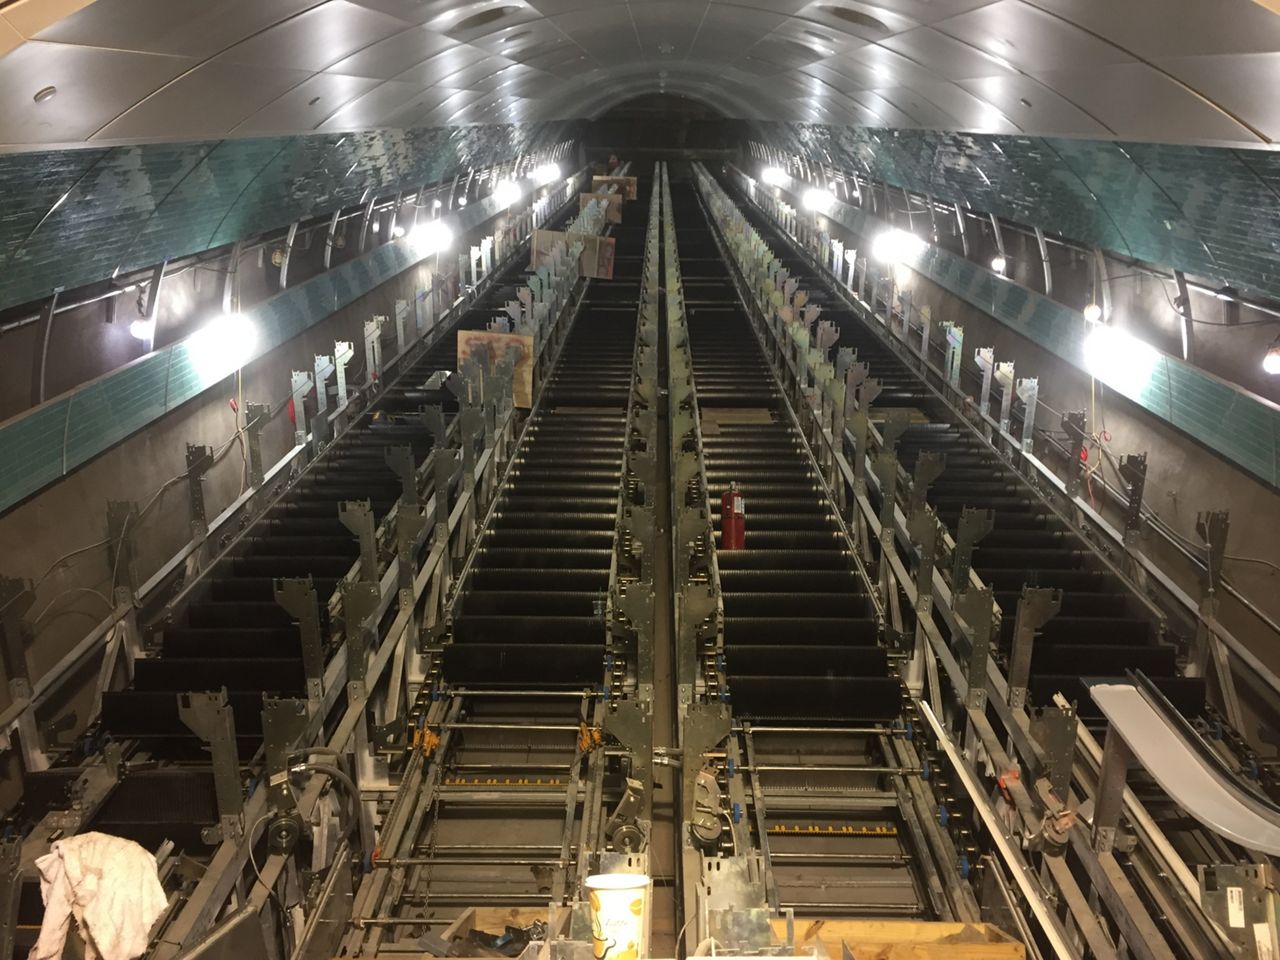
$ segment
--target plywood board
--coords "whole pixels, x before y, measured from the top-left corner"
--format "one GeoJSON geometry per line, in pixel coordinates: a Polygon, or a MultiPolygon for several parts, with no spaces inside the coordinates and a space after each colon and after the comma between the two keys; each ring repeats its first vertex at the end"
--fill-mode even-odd
{"type": "Polygon", "coordinates": [[[479,360],[482,354],[486,363],[487,373],[492,374],[497,364],[508,356],[514,361],[513,402],[516,407],[529,410],[532,405],[534,358],[533,337],[514,334],[474,330],[459,330],[457,337],[457,358],[459,369],[466,360],[479,360]]]}
{"type": "Polygon", "coordinates": [[[536,270],[550,256],[551,252],[557,243],[568,241],[567,234],[560,231],[534,230],[530,246],[530,259],[529,270],[536,270]]]}
{"type": "Polygon", "coordinates": [[[613,279],[616,240],[611,237],[584,236],[579,237],[583,243],[583,249],[580,259],[580,269],[584,276],[596,279],[613,279]]]}
{"type": "Polygon", "coordinates": [[[584,209],[593,201],[603,202],[606,206],[606,221],[611,224],[618,224],[622,222],[623,212],[623,197],[619,194],[593,193],[582,193],[580,197],[580,210],[584,209]]]}
{"type": "MultiPolygon", "coordinates": [[[[841,956],[843,943],[848,946],[854,960],[1026,960],[1025,947],[993,925],[976,923],[906,921],[840,920],[795,920],[795,952],[804,953],[821,944],[829,956],[841,956]]],[[[787,920],[771,920],[776,941],[786,943],[787,920]]]]}
{"type": "Polygon", "coordinates": [[[611,237],[600,237],[584,234],[569,234],[557,231],[535,230],[531,244],[531,270],[536,269],[544,260],[556,243],[562,240],[571,245],[575,241],[579,241],[584,245],[579,260],[579,270],[584,277],[599,279],[612,279],[613,275],[616,240],[611,237]]]}
{"type": "Polygon", "coordinates": [[[638,182],[636,177],[625,177],[593,176],[592,185],[593,192],[599,192],[607,189],[611,186],[616,186],[620,195],[627,201],[635,201],[638,197],[638,182]]]}

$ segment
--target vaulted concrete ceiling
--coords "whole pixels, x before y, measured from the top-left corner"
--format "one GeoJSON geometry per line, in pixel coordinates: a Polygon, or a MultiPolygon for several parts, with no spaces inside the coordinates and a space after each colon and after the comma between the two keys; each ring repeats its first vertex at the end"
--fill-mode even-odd
{"type": "Polygon", "coordinates": [[[663,91],[699,98],[732,117],[985,132],[1259,145],[1280,137],[1280,15],[1252,0],[881,0],[876,5],[846,0],[121,0],[0,0],[0,144],[13,148],[84,142],[130,142],[591,117],[636,94],[663,91]]]}

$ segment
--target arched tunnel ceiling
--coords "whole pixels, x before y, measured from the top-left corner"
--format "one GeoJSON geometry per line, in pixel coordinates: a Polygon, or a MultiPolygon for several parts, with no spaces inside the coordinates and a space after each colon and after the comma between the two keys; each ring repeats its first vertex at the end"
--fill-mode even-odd
{"type": "Polygon", "coordinates": [[[96,142],[159,141],[594,117],[628,96],[661,90],[699,98],[732,117],[886,127],[1204,143],[1269,144],[1280,132],[1280,17],[1256,0],[884,0],[876,5],[843,0],[281,0],[0,0],[0,144],[14,148],[96,142]]]}

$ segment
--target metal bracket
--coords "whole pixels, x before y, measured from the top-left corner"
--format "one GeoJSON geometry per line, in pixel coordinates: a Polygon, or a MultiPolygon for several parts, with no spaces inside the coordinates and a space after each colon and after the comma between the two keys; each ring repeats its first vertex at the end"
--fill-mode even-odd
{"type": "Polygon", "coordinates": [[[377,584],[379,579],[376,532],[370,501],[345,501],[339,504],[339,521],[359,540],[360,552],[359,578],[362,582],[377,584]]]}
{"type": "Polygon", "coordinates": [[[308,698],[313,701],[319,700],[323,694],[324,657],[320,606],[313,579],[309,576],[305,578],[276,579],[273,585],[275,602],[294,618],[300,634],[302,658],[306,681],[308,698]]]}
{"type": "Polygon", "coordinates": [[[312,375],[304,371],[293,370],[291,374],[291,397],[293,404],[295,427],[295,445],[304,445],[308,433],[305,406],[305,399],[312,387],[312,375]]]}
{"type": "Polygon", "coordinates": [[[1063,595],[1062,589],[1046,588],[1035,588],[1023,585],[1017,608],[1008,675],[1009,705],[1016,710],[1025,707],[1035,634],[1061,610],[1063,595]]]}
{"type": "Polygon", "coordinates": [[[1136,544],[1142,525],[1141,513],[1147,469],[1147,453],[1139,453],[1122,456],[1119,467],[1119,471],[1126,488],[1127,501],[1124,526],[1124,541],[1129,546],[1136,544]]]}
{"type": "Polygon", "coordinates": [[[247,444],[247,455],[250,486],[256,487],[261,485],[265,477],[261,443],[261,433],[270,416],[270,406],[266,404],[247,402],[244,409],[245,421],[245,433],[247,444]]]}
{"type": "Polygon", "coordinates": [[[606,822],[604,830],[605,836],[617,852],[632,853],[642,853],[648,844],[648,824],[643,818],[643,810],[646,804],[647,791],[643,782],[637,779],[627,778],[625,784],[625,792],[606,822]]]}
{"type": "Polygon", "coordinates": [[[367,670],[366,666],[367,652],[377,626],[370,621],[377,613],[381,598],[378,583],[343,581],[340,590],[344,627],[345,643],[347,650],[347,681],[349,685],[357,685],[362,693],[367,670]]]}
{"type": "Polygon", "coordinates": [[[335,368],[334,359],[324,355],[314,355],[314,381],[317,397],[316,414],[312,424],[312,440],[314,453],[318,454],[330,440],[330,423],[327,415],[328,409],[327,381],[330,374],[335,368]]]}
{"type": "Polygon", "coordinates": [[[194,538],[199,539],[207,533],[208,527],[203,486],[203,477],[213,464],[213,449],[208,446],[187,443],[185,462],[186,462],[190,512],[190,524],[194,538]]]}
{"type": "Polygon", "coordinates": [[[1038,403],[1038,378],[1027,378],[1016,381],[1016,392],[1024,407],[1021,447],[1024,452],[1031,452],[1033,448],[1035,421],[1038,403]]]}
{"type": "Polygon", "coordinates": [[[1042,747],[1045,757],[1045,774],[1055,795],[1065,803],[1068,799],[1073,767],[1078,721],[1076,709],[1071,705],[1050,704],[1033,712],[1030,721],[1030,735],[1042,747]]]}
{"type": "Polygon", "coordinates": [[[908,519],[913,518],[926,507],[928,490],[933,481],[944,471],[946,462],[945,454],[934,451],[922,451],[918,456],[914,471],[910,498],[908,519]]]}
{"type": "Polygon", "coordinates": [[[1081,466],[1087,427],[1087,419],[1084,411],[1074,411],[1063,414],[1062,426],[1068,435],[1069,459],[1065,481],[1068,496],[1073,498],[1078,495],[1082,483],[1081,466]]]}
{"type": "Polygon", "coordinates": [[[995,510],[963,507],[957,528],[953,558],[952,579],[952,590],[958,592],[965,590],[969,582],[974,547],[994,529],[995,517],[995,510]]]}
{"type": "Polygon", "coordinates": [[[289,785],[290,760],[297,742],[307,729],[308,717],[306,701],[295,699],[281,699],[263,696],[262,722],[269,810],[275,815],[268,827],[268,844],[275,853],[287,853],[292,850],[301,834],[302,823],[296,812],[296,804],[289,785]]]}
{"type": "Polygon", "coordinates": [[[1280,927],[1280,882],[1275,867],[1269,863],[1199,865],[1197,869],[1200,894],[1198,899],[1207,914],[1239,949],[1238,956],[1252,960],[1266,960],[1280,956],[1280,944],[1276,938],[1280,927]]]}
{"type": "Polygon", "coordinates": [[[1206,568],[1201,575],[1202,589],[1206,595],[1215,594],[1220,586],[1222,573],[1222,566],[1229,526],[1229,512],[1224,510],[1198,513],[1196,523],[1196,531],[1205,545],[1206,557],[1206,568]]]}
{"type": "Polygon", "coordinates": [[[1010,362],[1002,362],[995,365],[994,376],[995,382],[1001,387],[1001,404],[999,420],[999,426],[1002,433],[1008,433],[1010,428],[1013,396],[1015,387],[1015,377],[1014,364],[1010,362]]]}
{"type": "Polygon", "coordinates": [[[397,354],[403,354],[410,342],[410,311],[408,301],[397,299],[394,305],[394,313],[397,343],[397,354]]]}
{"type": "Polygon", "coordinates": [[[354,354],[353,343],[348,341],[335,341],[333,358],[336,374],[337,392],[336,396],[339,407],[346,403],[348,399],[346,373],[346,369],[354,354]]]}
{"type": "Polygon", "coordinates": [[[731,731],[731,718],[728,705],[721,703],[694,703],[689,705],[684,723],[683,736],[682,770],[684,783],[682,821],[691,823],[695,798],[694,784],[702,767],[704,755],[727,738],[731,731]]]}
{"type": "Polygon", "coordinates": [[[401,492],[399,500],[402,507],[415,507],[420,503],[417,487],[417,467],[412,446],[406,445],[397,445],[384,448],[384,460],[401,481],[401,492]]]}
{"type": "Polygon", "coordinates": [[[241,785],[233,709],[227,700],[226,688],[213,692],[187,692],[177,694],[179,717],[188,728],[209,745],[216,800],[219,816],[219,826],[202,830],[202,839],[208,844],[237,839],[243,831],[243,791],[241,785]]]}
{"type": "Polygon", "coordinates": [[[382,372],[381,329],[386,317],[376,316],[364,323],[364,338],[366,369],[366,383],[375,383],[379,381],[382,372]]]}
{"type": "Polygon", "coordinates": [[[986,686],[987,668],[991,639],[993,632],[994,597],[990,587],[969,587],[954,595],[953,606],[956,613],[968,628],[970,649],[967,666],[968,695],[966,701],[966,708],[981,710],[985,708],[987,700],[986,686]]]}
{"type": "Polygon", "coordinates": [[[1109,726],[1105,739],[1093,812],[1093,848],[1099,853],[1107,853],[1113,850],[1123,807],[1123,797],[1127,780],[1127,770],[1135,762],[1131,750],[1117,731],[1109,726]]]}
{"type": "Polygon", "coordinates": [[[974,361],[982,372],[982,383],[979,400],[979,412],[985,418],[989,413],[989,405],[993,374],[995,365],[994,360],[994,347],[986,347],[975,350],[974,361]]]}

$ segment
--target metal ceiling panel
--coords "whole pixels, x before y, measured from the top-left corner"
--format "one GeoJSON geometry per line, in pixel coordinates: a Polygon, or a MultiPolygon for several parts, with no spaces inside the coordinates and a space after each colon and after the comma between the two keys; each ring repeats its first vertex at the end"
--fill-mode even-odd
{"type": "Polygon", "coordinates": [[[960,85],[941,82],[924,82],[912,81],[908,89],[924,98],[954,119],[949,128],[990,132],[1017,132],[1018,128],[1005,125],[1017,122],[1004,116],[996,106],[960,85]]]}
{"type": "Polygon", "coordinates": [[[1080,69],[1109,64],[1134,61],[1134,56],[1121,48],[1020,0],[998,0],[994,3],[934,24],[934,29],[1008,62],[1023,71],[1039,73],[1060,69],[1080,69]]]}
{"type": "Polygon", "coordinates": [[[299,129],[312,129],[341,107],[377,86],[380,82],[373,78],[349,76],[319,72],[262,108],[231,131],[232,135],[280,134],[299,129]]]}
{"type": "Polygon", "coordinates": [[[406,83],[416,83],[423,87],[437,84],[446,77],[484,58],[483,52],[472,47],[459,45],[451,48],[412,66],[392,79],[406,83]]]}
{"type": "Polygon", "coordinates": [[[1167,60],[1161,64],[1177,78],[1205,94],[1269,138],[1280,141],[1280,53],[1254,53],[1256,54],[1185,57],[1167,60]]]}
{"type": "Polygon", "coordinates": [[[931,28],[921,28],[908,31],[886,40],[883,45],[935,74],[940,78],[956,80],[1015,73],[1014,68],[994,55],[931,28]]]}
{"type": "Polygon", "coordinates": [[[805,6],[799,14],[807,20],[821,25],[827,29],[847,34],[855,38],[870,41],[879,41],[895,34],[907,31],[918,25],[914,20],[886,8],[848,0],[833,1],[820,0],[805,6]]]}
{"type": "Polygon", "coordinates": [[[392,80],[405,71],[445,51],[458,46],[455,42],[426,27],[417,27],[404,30],[368,46],[329,67],[327,72],[392,80]]]}
{"type": "Polygon", "coordinates": [[[322,0],[221,0],[205,0],[199,3],[184,3],[171,0],[96,0],[46,28],[37,35],[39,39],[53,42],[176,55],[202,59],[213,56],[230,46],[271,26],[318,5],[322,0]]]}
{"type": "Polygon", "coordinates": [[[407,25],[402,21],[344,0],[330,0],[324,3],[250,37],[230,48],[219,56],[226,61],[319,71],[335,64],[358,51],[405,29],[407,25]]]}
{"type": "Polygon", "coordinates": [[[610,7],[625,7],[628,0],[530,0],[530,5],[537,10],[545,17],[554,17],[564,14],[579,12],[585,12],[610,7]]]}
{"type": "Polygon", "coordinates": [[[1037,0],[1037,5],[1144,58],[1158,60],[1164,57],[1204,54],[1269,52],[1280,49],[1280,18],[1262,4],[1229,0],[1172,3],[1168,0],[1128,0],[1100,3],[1095,0],[1037,0]]]}
{"type": "Polygon", "coordinates": [[[320,123],[316,130],[325,131],[358,130],[387,125],[385,118],[423,92],[420,85],[393,81],[386,81],[368,92],[344,105],[320,123]]]}
{"type": "Polygon", "coordinates": [[[474,87],[478,81],[492,76],[510,63],[503,58],[490,56],[483,58],[468,66],[446,76],[439,81],[441,85],[462,89],[474,87]]]}
{"type": "MultiPolygon", "coordinates": [[[[873,9],[863,8],[873,16],[880,16],[876,10],[897,15],[919,24],[928,24],[987,4],[992,0],[948,0],[944,3],[939,3],[934,0],[877,0],[873,9]]],[[[817,0],[817,2],[803,5],[811,7],[829,4],[831,0],[817,0]]]]}
{"type": "Polygon", "coordinates": [[[309,72],[209,61],[178,78],[114,120],[95,135],[94,140],[136,142],[148,138],[150,130],[163,129],[171,131],[175,139],[186,139],[224,136],[263,107],[288,91],[308,81],[309,72]]]}
{"type": "Polygon", "coordinates": [[[1070,91],[1071,100],[1119,135],[1140,139],[1173,142],[1192,140],[1211,141],[1237,141],[1251,137],[1249,130],[1201,97],[1167,76],[1144,64],[1128,63],[1040,74],[1036,77],[1053,89],[1070,91]]]}
{"type": "MultiPolygon", "coordinates": [[[[468,70],[486,56],[528,64],[544,72],[539,89],[522,88],[528,110],[545,116],[582,117],[636,94],[681,88],[738,117],[763,115],[782,120],[816,110],[835,123],[890,123],[932,128],[954,125],[974,132],[1020,129],[1033,134],[1252,144],[1270,141],[1278,123],[1269,96],[1280,55],[1280,17],[1251,0],[1125,0],[1108,4],[1091,0],[496,0],[210,0],[195,7],[163,0],[94,0],[0,58],[0,80],[13,78],[0,95],[0,144],[48,144],[84,141],[107,125],[141,139],[162,141],[220,130],[253,130],[242,122],[262,107],[263,90],[285,97],[269,79],[248,95],[245,77],[203,69],[165,93],[166,84],[207,60],[254,65],[272,71],[326,72],[418,85],[415,97],[433,84],[493,87],[487,67],[468,70]],[[801,74],[818,77],[849,96],[788,102],[779,93],[801,74]],[[191,90],[216,106],[202,121],[167,103],[191,90]],[[22,91],[48,75],[64,78],[51,100],[27,104],[22,91]],[[165,70],[141,57],[181,53],[165,70]],[[847,85],[813,69],[818,64],[847,79],[847,85]]],[[[314,128],[312,112],[280,107],[270,123],[297,122],[294,133],[314,128]]],[[[467,120],[497,106],[486,100],[467,120]]]]}
{"type": "Polygon", "coordinates": [[[388,126],[410,129],[426,126],[425,118],[449,97],[458,91],[443,87],[431,87],[395,109],[387,115],[386,122],[388,126]]]}
{"type": "Polygon", "coordinates": [[[21,145],[85,140],[154,91],[196,64],[193,59],[41,42],[27,42],[0,59],[0,145],[21,145]],[[37,92],[52,85],[58,94],[44,103],[33,100],[37,92]]]}
{"type": "Polygon", "coordinates": [[[963,81],[959,84],[1011,120],[1015,130],[1033,129],[1056,135],[1071,136],[1106,136],[1114,132],[1099,120],[1057,94],[1052,88],[1032,78],[1019,75],[1004,75],[963,81]]]}

